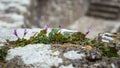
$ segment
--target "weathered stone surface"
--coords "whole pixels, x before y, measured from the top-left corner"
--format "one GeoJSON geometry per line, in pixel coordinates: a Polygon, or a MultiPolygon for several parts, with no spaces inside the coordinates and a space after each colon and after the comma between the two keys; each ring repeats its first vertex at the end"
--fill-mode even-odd
{"type": "Polygon", "coordinates": [[[18,28],[25,27],[26,24],[25,24],[28,20],[29,19],[25,17],[28,17],[30,14],[29,8],[31,4],[31,0],[24,0],[26,1],[22,0],[0,0],[0,7],[1,5],[0,10],[0,28],[18,28]]]}
{"type": "MultiPolygon", "coordinates": [[[[97,67],[104,68],[102,67],[109,68],[119,68],[120,66],[120,58],[112,58],[102,57],[98,49],[96,48],[90,51],[83,48],[84,47],[80,45],[78,46],[74,46],[59,48],[59,47],[61,44],[54,44],[48,45],[42,44],[35,44],[31,45],[30,43],[30,46],[16,48],[9,50],[9,53],[7,57],[9,57],[8,61],[5,63],[1,63],[0,61],[0,67],[2,68],[6,66],[6,68],[12,67],[19,68],[89,68],[99,68],[97,67]],[[66,55],[70,55],[70,57],[66,56],[68,57],[63,56],[67,53],[69,53],[66,55]],[[55,46],[55,50],[54,48],[52,51],[51,46],[55,46]],[[94,62],[92,62],[88,60],[97,60],[94,62]],[[83,58],[79,55],[84,54],[83,58]],[[40,58],[41,56],[41,55],[45,58],[40,58]],[[51,62],[50,64],[49,66],[49,62],[51,62]],[[50,60],[53,59],[54,61],[50,60]],[[33,60],[33,61],[30,60],[34,59],[33,60]],[[40,61],[40,62],[38,61],[39,59],[40,61]],[[72,50],[72,54],[71,52],[72,50]],[[77,58],[76,56],[77,54],[77,58]]],[[[63,27],[77,30],[85,33],[88,29],[92,29],[92,31],[88,36],[88,37],[93,38],[99,34],[97,33],[104,32],[116,32],[116,31],[119,27],[120,26],[119,21],[109,21],[101,19],[97,19],[84,16],[83,16],[86,10],[85,5],[87,5],[85,1],[88,1],[86,0],[46,0],[47,1],[46,3],[43,3],[42,11],[40,12],[39,9],[35,10],[37,13],[33,17],[37,20],[31,21],[32,19],[30,18],[28,22],[31,22],[36,24],[37,25],[31,25],[31,23],[27,24],[30,27],[40,27],[38,26],[37,26],[39,21],[41,27],[42,27],[47,24],[48,26],[53,27],[57,27],[60,25],[63,27]],[[37,24],[35,23],[35,21],[38,21],[37,24]],[[40,13],[40,17],[39,18],[39,13],[40,13]]],[[[5,43],[7,38],[8,39],[11,41],[13,41],[17,39],[17,37],[13,35],[13,30],[15,29],[5,29],[8,28],[17,28],[24,24],[24,19],[26,19],[30,17],[26,15],[28,14],[29,16],[29,11],[34,10],[32,9],[31,9],[27,12],[26,12],[26,7],[30,8],[32,8],[27,6],[31,5],[25,0],[1,0],[0,3],[2,7],[0,7],[1,14],[0,19],[1,20],[0,27],[0,42],[3,42],[0,45],[1,46],[5,45],[3,43],[4,41],[5,43]],[[11,4],[12,3],[11,1],[19,2],[17,4],[11,5],[15,8],[9,9],[12,7],[7,8],[3,8],[6,4],[10,3],[11,4]],[[13,5],[21,5],[22,3],[22,9],[25,9],[25,10],[21,10],[21,6],[17,7],[13,5]],[[18,22],[15,24],[13,23],[18,22]],[[24,4],[24,8],[23,6],[24,4]]],[[[28,32],[25,38],[28,39],[37,32],[38,32],[42,29],[38,28],[34,28],[32,29],[27,29],[28,32]]],[[[17,30],[18,35],[21,39],[23,36],[24,29],[17,29],[17,30]]],[[[69,32],[74,32],[74,30],[69,30],[63,29],[62,32],[66,31],[69,32]]],[[[71,45],[69,44],[62,44],[63,45],[71,45]]],[[[120,51],[118,51],[119,56],[120,55],[120,51]]],[[[40,1],[46,1],[44,0],[42,0],[40,1]]]]}
{"type": "Polygon", "coordinates": [[[37,5],[36,10],[33,11],[37,11],[36,12],[34,16],[35,20],[37,19],[38,23],[40,23],[41,28],[42,27],[47,24],[48,25],[51,27],[58,27],[60,25],[65,28],[70,24],[72,23],[79,18],[84,15],[86,10],[87,10],[87,5],[88,5],[87,1],[89,0],[45,0],[47,1],[43,0],[36,0],[37,5]],[[40,14],[37,14],[38,13],[40,14]]]}
{"type": "Polygon", "coordinates": [[[69,29],[72,29],[77,30],[84,33],[87,31],[89,30],[87,29],[89,29],[93,30],[89,33],[91,34],[88,34],[89,39],[90,38],[94,38],[97,37],[98,34],[104,32],[117,32],[118,28],[119,30],[120,25],[120,21],[118,19],[117,21],[105,20],[101,19],[97,18],[99,19],[90,17],[84,16],[80,18],[75,22],[69,26],[69,29]]]}
{"type": "MultiPolygon", "coordinates": [[[[7,68],[11,67],[20,68],[76,68],[85,67],[96,68],[101,67],[99,68],[105,67],[112,68],[114,67],[119,68],[120,58],[109,58],[102,56],[101,57],[100,51],[96,48],[91,49],[93,50],[89,50],[85,49],[83,45],[69,46],[74,44],[67,43],[65,44],[31,44],[27,45],[24,47],[19,47],[11,49],[8,52],[7,59],[6,57],[7,62],[5,63],[0,63],[0,66],[3,67],[3,66],[7,68]],[[67,47],[62,47],[62,46],[66,46],[67,47]],[[55,48],[52,48],[53,47],[55,48]]],[[[1,40],[10,39],[8,38],[13,36],[14,37],[10,40],[14,40],[17,39],[12,33],[13,30],[9,29],[1,29],[4,31],[0,31],[3,35],[0,36],[1,40]],[[6,35],[5,36],[5,32],[9,32],[6,35]],[[8,36],[9,33],[9,37],[5,37],[8,36]]],[[[27,29],[28,33],[25,38],[29,38],[31,36],[36,32],[39,32],[40,29],[27,29]]],[[[19,35],[20,38],[21,36],[22,38],[24,29],[17,29],[17,31],[19,35]]],[[[65,30],[61,30],[63,31],[72,32],[72,31],[63,29],[65,30]]],[[[120,51],[118,51],[118,54],[120,54],[120,51]]],[[[5,42],[4,40],[3,42],[5,42]]]]}
{"type": "MultiPolygon", "coordinates": [[[[61,63],[63,62],[61,58],[57,57],[59,56],[59,53],[56,51],[50,50],[51,45],[39,44],[35,44],[31,45],[28,45],[24,47],[19,47],[14,49],[10,49],[8,52],[8,55],[6,59],[7,60],[13,59],[15,56],[20,56],[24,64],[26,64],[26,67],[28,65],[29,66],[30,64],[31,68],[33,67],[37,68],[41,68],[48,67],[46,68],[50,67],[49,68],[52,66],[57,66],[61,63]]],[[[18,66],[19,65],[21,65],[21,62],[18,63],[17,61],[18,66]]]]}

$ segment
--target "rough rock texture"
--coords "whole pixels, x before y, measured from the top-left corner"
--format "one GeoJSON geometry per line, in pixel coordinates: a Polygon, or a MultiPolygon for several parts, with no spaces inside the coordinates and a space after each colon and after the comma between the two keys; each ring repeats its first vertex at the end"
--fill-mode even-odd
{"type": "MultiPolygon", "coordinates": [[[[1,68],[5,67],[6,68],[11,68],[9,67],[18,68],[89,68],[104,68],[102,67],[109,68],[119,68],[120,66],[120,58],[109,58],[102,56],[98,48],[92,48],[92,50],[87,50],[84,45],[80,45],[67,43],[65,44],[47,44],[49,45],[43,44],[30,44],[24,47],[13,48],[8,51],[8,54],[6,60],[8,60],[7,62],[1,63],[0,61],[0,64],[1,68]]],[[[17,39],[12,33],[13,30],[11,29],[1,29],[0,33],[3,33],[1,34],[0,35],[0,42],[5,42],[5,39],[15,40],[17,39]]],[[[34,29],[27,29],[28,33],[25,38],[29,38],[31,36],[35,33],[40,31],[40,29],[36,29],[38,28],[34,29]]],[[[22,38],[24,29],[17,29],[18,35],[20,38],[21,36],[22,38]]],[[[66,29],[60,31],[65,32],[63,31],[71,32],[75,32],[71,30],[64,30],[66,29]]],[[[120,49],[118,52],[118,53],[120,57],[120,49]]],[[[50,31],[49,29],[48,32],[50,31]]]]}
{"type": "Polygon", "coordinates": [[[120,25],[120,21],[118,20],[114,21],[116,20],[111,21],[113,20],[107,20],[96,18],[84,16],[80,18],[74,22],[74,23],[69,26],[69,29],[72,29],[77,30],[84,33],[87,31],[89,30],[87,29],[91,29],[92,30],[90,34],[87,36],[90,38],[95,38],[99,33],[106,32],[117,32],[119,29],[120,25]]]}
{"type": "Polygon", "coordinates": [[[6,59],[7,60],[13,59],[15,56],[20,56],[22,60],[26,65],[26,66],[31,64],[32,66],[30,67],[34,67],[37,68],[35,67],[40,68],[48,68],[52,66],[57,66],[61,63],[63,62],[61,58],[57,57],[59,56],[59,52],[50,50],[51,45],[39,44],[35,44],[31,45],[28,45],[22,48],[23,47],[14,48],[16,49],[11,49],[8,51],[8,55],[6,59]]]}
{"type": "Polygon", "coordinates": [[[28,20],[29,19],[25,17],[31,16],[30,15],[30,13],[29,9],[31,4],[31,0],[0,0],[0,7],[1,5],[0,10],[0,28],[16,28],[25,27],[25,24],[28,20]]]}
{"type": "MultiPolygon", "coordinates": [[[[38,2],[37,3],[32,0],[32,5],[39,5],[35,7],[31,6],[30,5],[30,0],[0,0],[0,6],[1,4],[0,11],[0,46],[3,46],[6,41],[6,39],[10,39],[8,40],[13,41],[17,39],[17,37],[13,35],[13,29],[7,29],[5,28],[10,28],[29,27],[42,27],[47,24],[48,26],[53,27],[57,27],[60,25],[63,27],[80,31],[84,33],[89,29],[93,30],[92,31],[88,36],[88,37],[93,38],[98,35],[99,32],[116,32],[120,25],[120,22],[118,21],[114,21],[99,19],[88,17],[84,16],[86,10],[88,5],[87,0],[35,0],[38,2]],[[31,16],[33,17],[29,17],[29,15],[31,16]],[[31,13],[33,14],[28,14],[31,13]]],[[[1,63],[0,61],[0,68],[26,68],[119,68],[120,66],[120,58],[109,58],[102,56],[101,55],[99,49],[95,48],[91,49],[93,50],[88,50],[83,47],[85,46],[80,45],[72,46],[70,46],[75,44],[71,44],[67,43],[69,44],[52,44],[48,45],[38,44],[34,44],[29,46],[16,48],[14,49],[9,50],[9,54],[8,54],[7,58],[9,58],[7,62],[1,63]],[[43,58],[39,58],[41,57],[43,57],[43,58]],[[49,63],[50,61],[51,63],[51,64],[49,63]],[[36,58],[37,56],[37,60],[36,58]]],[[[28,33],[27,34],[24,38],[28,39],[37,32],[38,32],[42,29],[36,28],[32,29],[27,29],[28,33]]],[[[24,29],[17,29],[18,35],[21,39],[23,36],[24,29]]],[[[75,32],[72,30],[62,30],[63,33],[65,31],[70,32],[75,32]]],[[[118,53],[120,57],[120,49],[118,52],[118,53]]]]}
{"type": "MultiPolygon", "coordinates": [[[[35,68],[83,68],[81,67],[86,68],[86,67],[93,68],[101,68],[105,67],[110,68],[119,68],[120,58],[110,58],[104,57],[100,55],[96,54],[96,53],[100,52],[95,48],[91,51],[84,49],[83,46],[79,45],[81,46],[74,47],[60,48],[52,49],[51,51],[51,48],[49,49],[52,45],[35,44],[33,45],[28,45],[24,47],[21,47],[9,50],[8,58],[9,57],[11,57],[11,59],[9,59],[9,60],[6,64],[6,66],[12,67],[12,66],[16,68],[16,67],[19,68],[28,68],[26,67],[35,68]],[[67,53],[68,53],[69,57],[76,57],[76,55],[70,55],[72,54],[76,54],[76,50],[77,51],[77,55],[81,55],[81,53],[85,55],[84,56],[80,56],[74,59],[68,58],[63,55],[67,53]],[[88,54],[91,54],[89,57],[88,54]],[[39,57],[36,59],[35,57],[39,57]],[[30,56],[28,55],[33,54],[30,56]],[[19,53],[17,52],[18,50],[19,52],[19,53]],[[53,59],[52,60],[52,61],[49,60],[53,59]],[[14,58],[12,57],[15,56],[14,58]],[[41,58],[39,58],[40,57],[41,55],[41,58]],[[102,58],[97,58],[100,57],[102,58]],[[55,64],[53,63],[56,62],[55,64]],[[59,59],[61,60],[58,60],[59,59]],[[27,62],[29,63],[26,63],[27,62]],[[50,62],[52,63],[49,63],[50,62]]],[[[62,44],[58,44],[56,45],[60,45],[62,44]]],[[[67,45],[69,45],[68,43],[67,45]]]]}
{"type": "Polygon", "coordinates": [[[34,15],[38,17],[33,17],[35,18],[38,20],[38,24],[39,22],[41,27],[42,25],[42,27],[47,24],[48,25],[51,27],[58,27],[60,24],[61,26],[66,28],[70,23],[72,23],[79,18],[84,15],[86,10],[87,10],[88,0],[45,0],[47,1],[43,0],[36,0],[37,6],[35,11],[38,12],[34,15]],[[37,14],[38,13],[40,14],[37,14]]]}

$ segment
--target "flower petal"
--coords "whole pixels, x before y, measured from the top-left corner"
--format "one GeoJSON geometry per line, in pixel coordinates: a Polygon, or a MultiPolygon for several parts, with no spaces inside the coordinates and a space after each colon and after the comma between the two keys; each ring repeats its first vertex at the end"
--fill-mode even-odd
{"type": "Polygon", "coordinates": [[[85,34],[87,35],[88,34],[92,31],[91,30],[90,28],[85,34]]]}
{"type": "Polygon", "coordinates": [[[48,31],[46,30],[48,30],[48,26],[46,24],[44,27],[44,30],[48,31]]]}
{"type": "Polygon", "coordinates": [[[24,36],[28,33],[26,28],[25,30],[24,28],[24,36]]]}
{"type": "Polygon", "coordinates": [[[14,28],[13,34],[17,37],[18,37],[17,32],[16,28],[15,30],[14,28]]]}

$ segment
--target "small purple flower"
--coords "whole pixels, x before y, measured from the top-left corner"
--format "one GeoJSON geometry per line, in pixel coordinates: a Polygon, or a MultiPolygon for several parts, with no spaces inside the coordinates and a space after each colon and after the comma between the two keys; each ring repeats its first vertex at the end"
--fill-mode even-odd
{"type": "Polygon", "coordinates": [[[17,31],[18,30],[14,29],[13,33],[17,38],[18,36],[17,31]]]}
{"type": "Polygon", "coordinates": [[[59,25],[59,31],[61,29],[61,25],[59,25]]]}
{"type": "Polygon", "coordinates": [[[44,27],[44,30],[48,31],[46,30],[48,30],[48,26],[46,24],[44,27]]]}
{"type": "Polygon", "coordinates": [[[85,34],[87,35],[88,34],[92,31],[91,30],[90,28],[85,34]]]}
{"type": "Polygon", "coordinates": [[[59,28],[61,28],[61,25],[59,25],[59,28]]]}
{"type": "Polygon", "coordinates": [[[25,30],[24,28],[24,36],[28,33],[26,28],[25,30]]]}

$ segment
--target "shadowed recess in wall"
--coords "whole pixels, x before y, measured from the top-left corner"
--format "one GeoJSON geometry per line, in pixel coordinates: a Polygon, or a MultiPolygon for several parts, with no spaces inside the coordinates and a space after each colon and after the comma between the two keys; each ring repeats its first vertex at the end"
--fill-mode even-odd
{"type": "Polygon", "coordinates": [[[120,7],[119,3],[120,5],[120,2],[117,0],[113,1],[115,0],[91,0],[89,9],[88,10],[86,15],[90,16],[97,17],[105,19],[110,19],[115,20],[119,18],[120,7]]]}

